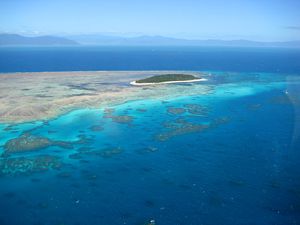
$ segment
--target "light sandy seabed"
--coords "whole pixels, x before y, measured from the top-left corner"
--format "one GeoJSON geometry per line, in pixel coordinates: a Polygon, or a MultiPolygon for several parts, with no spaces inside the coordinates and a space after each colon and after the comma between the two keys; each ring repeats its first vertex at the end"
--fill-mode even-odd
{"type": "MultiPolygon", "coordinates": [[[[204,94],[210,92],[210,87],[206,85],[199,85],[191,84],[190,86],[178,85],[166,85],[139,87],[130,85],[131,81],[151,76],[172,73],[181,73],[184,71],[94,71],[92,72],[44,72],[14,73],[0,74],[0,123],[7,123],[26,122],[30,121],[48,119],[78,108],[91,108],[112,106],[130,100],[157,98],[165,99],[182,95],[191,95],[204,94]]],[[[194,73],[188,72],[198,77],[201,74],[194,72],[194,73]]]]}

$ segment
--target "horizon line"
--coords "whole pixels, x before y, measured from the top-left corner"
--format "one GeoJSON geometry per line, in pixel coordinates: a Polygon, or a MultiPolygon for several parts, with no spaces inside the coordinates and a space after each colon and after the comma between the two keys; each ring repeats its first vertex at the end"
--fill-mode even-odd
{"type": "Polygon", "coordinates": [[[146,37],[150,37],[154,38],[156,37],[167,38],[176,40],[195,41],[224,41],[228,42],[233,41],[247,41],[251,42],[270,43],[279,42],[277,43],[294,42],[299,42],[300,40],[300,39],[295,40],[289,39],[291,40],[262,40],[243,38],[198,38],[178,37],[169,35],[155,34],[144,34],[140,33],[139,35],[136,31],[136,35],[129,35],[129,33],[125,34],[117,33],[102,32],[88,33],[71,33],[67,34],[51,33],[30,33],[14,32],[10,32],[0,31],[0,35],[6,34],[9,35],[18,35],[26,37],[41,37],[45,36],[60,37],[67,38],[71,36],[75,36],[86,35],[86,36],[93,35],[97,35],[105,37],[126,38],[126,39],[146,37]]]}

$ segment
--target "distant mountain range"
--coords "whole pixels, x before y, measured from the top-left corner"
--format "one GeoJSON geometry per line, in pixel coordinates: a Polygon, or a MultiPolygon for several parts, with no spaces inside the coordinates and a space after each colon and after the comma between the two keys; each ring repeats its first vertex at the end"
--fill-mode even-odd
{"type": "Polygon", "coordinates": [[[88,45],[111,46],[206,46],[208,47],[213,46],[236,47],[281,47],[300,48],[300,41],[272,42],[263,42],[244,40],[193,40],[174,38],[167,37],[161,36],[150,36],[128,37],[113,36],[101,35],[94,35],[90,34],[84,35],[71,35],[62,37],[54,36],[45,36],[27,37],[16,34],[0,34],[0,46],[17,45],[53,46],[58,45],[88,45]]]}
{"type": "Polygon", "coordinates": [[[173,38],[161,36],[150,36],[128,37],[109,36],[101,35],[75,35],[71,36],[67,36],[67,38],[74,40],[81,44],[86,45],[91,45],[114,46],[217,46],[240,47],[300,47],[300,41],[274,42],[263,42],[244,40],[193,40],[173,38]]]}
{"type": "Polygon", "coordinates": [[[27,37],[16,34],[0,34],[0,46],[56,46],[75,45],[79,45],[76,41],[65,38],[64,37],[48,36],[27,37]]]}

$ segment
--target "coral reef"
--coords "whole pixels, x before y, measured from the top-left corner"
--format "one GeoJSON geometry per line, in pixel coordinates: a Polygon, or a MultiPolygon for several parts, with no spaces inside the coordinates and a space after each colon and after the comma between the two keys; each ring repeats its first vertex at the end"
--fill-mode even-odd
{"type": "Polygon", "coordinates": [[[38,136],[31,135],[30,133],[25,133],[20,136],[16,138],[10,140],[5,143],[4,148],[6,154],[8,153],[12,153],[28,151],[32,151],[48,147],[52,144],[50,140],[47,138],[42,137],[38,136]]]}
{"type": "Polygon", "coordinates": [[[167,112],[173,115],[179,115],[185,113],[186,110],[184,108],[174,107],[168,107],[167,112]]]}
{"type": "Polygon", "coordinates": [[[113,112],[114,114],[114,109],[110,108],[108,108],[104,110],[104,113],[103,118],[108,118],[113,119],[111,120],[117,123],[128,124],[130,124],[133,120],[133,116],[123,115],[114,115],[113,112]]]}
{"type": "Polygon", "coordinates": [[[124,151],[119,147],[115,147],[117,148],[107,148],[100,151],[99,152],[101,156],[105,158],[112,157],[114,155],[122,153],[124,151]]]}
{"type": "Polygon", "coordinates": [[[231,120],[230,117],[226,116],[225,116],[218,118],[214,119],[211,125],[211,127],[215,127],[229,122],[231,120]]]}
{"type": "Polygon", "coordinates": [[[53,145],[58,146],[65,149],[73,149],[73,144],[72,142],[60,141],[51,141],[51,145],[53,146],[55,146],[53,145]]]}
{"type": "Polygon", "coordinates": [[[93,155],[100,156],[104,158],[109,158],[117,154],[119,154],[123,152],[123,149],[119,147],[110,147],[112,148],[108,148],[92,151],[84,152],[84,154],[89,155],[93,155]]]}
{"type": "Polygon", "coordinates": [[[174,74],[178,74],[180,71],[129,71],[96,71],[90,72],[55,72],[4,74],[0,77],[0,89],[3,93],[0,106],[0,121],[14,124],[20,122],[26,122],[40,120],[46,120],[80,108],[90,108],[109,107],[123,103],[132,100],[137,100],[149,98],[166,100],[172,97],[187,95],[194,95],[205,94],[209,92],[211,87],[207,85],[177,86],[173,85],[143,88],[129,85],[130,81],[135,80],[151,75],[174,74]],[[26,83],[26,88],[23,87],[26,83]]]}
{"type": "Polygon", "coordinates": [[[113,121],[119,123],[123,123],[127,124],[132,122],[133,118],[134,117],[126,115],[122,115],[120,116],[113,116],[112,119],[113,121]]]}
{"type": "Polygon", "coordinates": [[[6,156],[12,153],[18,153],[23,152],[34,151],[46,148],[52,146],[58,146],[62,148],[68,149],[72,149],[74,145],[70,142],[62,141],[54,141],[44,137],[33,135],[27,132],[22,134],[18,137],[10,140],[5,143],[3,156],[6,156]]]}
{"type": "Polygon", "coordinates": [[[167,131],[156,135],[155,140],[161,141],[165,141],[173,137],[189,133],[198,132],[200,132],[206,130],[210,128],[214,128],[222,124],[224,124],[230,121],[229,117],[224,116],[219,118],[214,119],[211,123],[207,124],[196,124],[189,122],[188,122],[182,118],[177,119],[173,122],[166,122],[161,125],[167,129],[169,129],[167,131]]]}
{"type": "Polygon", "coordinates": [[[142,113],[147,111],[148,110],[143,108],[139,108],[137,109],[135,110],[142,113]]]}
{"type": "Polygon", "coordinates": [[[249,105],[246,107],[250,110],[256,110],[260,108],[261,108],[262,105],[260,104],[250,104],[252,105],[249,105]]]}
{"type": "Polygon", "coordinates": [[[115,111],[115,109],[113,108],[107,108],[105,109],[104,110],[104,114],[112,115],[115,111]]]}
{"type": "Polygon", "coordinates": [[[148,147],[138,149],[134,151],[140,154],[150,153],[157,152],[159,149],[155,147],[151,146],[146,146],[148,147]]]}
{"type": "Polygon", "coordinates": [[[80,153],[75,153],[68,156],[70,157],[68,158],[73,159],[82,159],[82,157],[80,153]]]}
{"type": "Polygon", "coordinates": [[[189,133],[197,132],[202,131],[210,127],[206,124],[195,124],[182,120],[180,120],[178,124],[178,121],[174,123],[169,123],[167,127],[172,128],[168,131],[163,133],[161,133],[155,136],[155,139],[159,141],[165,141],[173,137],[189,133]]]}
{"type": "Polygon", "coordinates": [[[84,134],[79,134],[81,135],[76,136],[80,139],[71,143],[78,144],[88,144],[92,142],[93,140],[92,138],[88,137],[84,134]]]}
{"type": "Polygon", "coordinates": [[[95,126],[91,126],[89,129],[94,132],[98,132],[103,130],[103,127],[100,125],[93,125],[95,126]]]}
{"type": "Polygon", "coordinates": [[[209,109],[207,107],[196,104],[187,104],[183,106],[187,109],[188,113],[195,115],[203,115],[203,116],[208,114],[209,113],[209,109]]]}
{"type": "Polygon", "coordinates": [[[9,125],[2,130],[7,131],[14,131],[15,129],[15,127],[11,125],[9,125]]]}
{"type": "Polygon", "coordinates": [[[60,158],[56,156],[43,155],[41,156],[33,157],[5,158],[1,159],[0,162],[0,175],[7,175],[12,176],[20,174],[30,174],[36,172],[40,172],[45,171],[51,169],[59,169],[62,165],[60,158]]]}

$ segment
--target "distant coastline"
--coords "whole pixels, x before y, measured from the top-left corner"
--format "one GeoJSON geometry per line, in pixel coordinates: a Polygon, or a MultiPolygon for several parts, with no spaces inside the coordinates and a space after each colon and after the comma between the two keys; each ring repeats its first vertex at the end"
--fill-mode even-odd
{"type": "Polygon", "coordinates": [[[39,47],[48,46],[52,46],[50,47],[59,46],[77,46],[80,44],[79,43],[73,40],[67,38],[54,36],[33,36],[29,37],[16,34],[1,34],[0,32],[0,46],[3,47],[16,47],[29,46],[27,47],[36,46],[41,46],[39,47]]]}
{"type": "Polygon", "coordinates": [[[148,46],[180,46],[184,47],[188,46],[209,47],[252,47],[293,48],[300,48],[300,40],[282,41],[260,41],[237,39],[228,40],[216,39],[189,39],[169,37],[156,35],[148,35],[132,37],[115,36],[101,35],[102,34],[95,35],[89,34],[57,36],[48,35],[40,36],[25,36],[18,34],[0,33],[0,46],[76,46],[80,45],[87,46],[148,46]]]}

